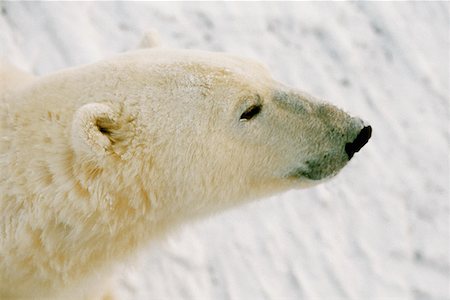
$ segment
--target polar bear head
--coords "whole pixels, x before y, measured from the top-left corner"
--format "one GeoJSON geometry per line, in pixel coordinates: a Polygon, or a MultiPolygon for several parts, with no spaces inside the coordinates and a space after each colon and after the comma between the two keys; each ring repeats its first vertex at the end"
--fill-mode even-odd
{"type": "MultiPolygon", "coordinates": [[[[95,64],[66,70],[34,79],[21,76],[28,83],[0,98],[0,151],[0,166],[7,170],[0,172],[1,208],[2,254],[7,253],[8,259],[0,261],[0,294],[15,293],[19,298],[64,299],[79,285],[84,289],[99,288],[91,280],[112,262],[123,258],[141,245],[158,236],[174,225],[189,218],[226,208],[259,197],[292,188],[309,186],[335,175],[370,138],[371,128],[337,108],[275,81],[264,66],[252,60],[225,54],[188,50],[173,50],[156,47],[127,53],[95,64]]],[[[143,46],[154,46],[158,41],[148,36],[143,46]]]]}
{"type": "Polygon", "coordinates": [[[161,210],[180,211],[193,213],[225,206],[292,188],[309,186],[335,175],[370,138],[371,128],[334,106],[321,101],[303,92],[286,86],[274,80],[264,66],[252,60],[221,53],[186,50],[173,50],[157,48],[135,51],[98,64],[85,72],[96,76],[85,76],[86,84],[92,86],[92,80],[97,80],[95,91],[89,90],[83,105],[77,109],[72,126],[72,143],[81,164],[88,162],[91,166],[84,171],[92,173],[92,166],[105,170],[102,184],[111,184],[105,189],[130,188],[128,195],[141,195],[161,210]]]}

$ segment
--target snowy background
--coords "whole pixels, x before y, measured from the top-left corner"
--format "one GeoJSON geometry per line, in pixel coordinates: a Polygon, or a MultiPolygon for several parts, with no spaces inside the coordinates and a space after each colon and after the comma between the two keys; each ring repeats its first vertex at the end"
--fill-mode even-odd
{"type": "Polygon", "coordinates": [[[38,74],[45,74],[63,68],[91,62],[134,48],[145,30],[157,29],[167,44],[176,47],[230,52],[258,59],[268,65],[276,79],[325,99],[367,120],[374,128],[373,139],[335,179],[310,190],[292,191],[189,224],[142,253],[135,264],[128,263],[118,285],[122,299],[154,299],[158,300],[259,299],[450,299],[449,97],[450,93],[450,6],[448,2],[388,3],[158,3],[92,2],[74,3],[0,2],[0,55],[25,69],[38,74]]]}

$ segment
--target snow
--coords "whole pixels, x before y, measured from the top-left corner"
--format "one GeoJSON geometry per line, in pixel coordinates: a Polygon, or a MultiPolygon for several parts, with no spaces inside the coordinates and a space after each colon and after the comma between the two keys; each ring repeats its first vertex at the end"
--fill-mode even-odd
{"type": "Polygon", "coordinates": [[[327,100],[365,119],[375,129],[372,140],[335,179],[313,189],[291,191],[189,224],[174,232],[165,240],[149,246],[136,261],[127,261],[117,286],[121,299],[371,299],[450,299],[449,97],[450,93],[450,6],[448,2],[343,2],[336,3],[326,2],[213,2],[166,3],[146,2],[1,2],[0,35],[0,56],[32,72],[44,74],[63,68],[92,62],[136,47],[145,31],[156,28],[167,44],[176,47],[230,52],[257,59],[267,64],[277,79],[327,100]]]}

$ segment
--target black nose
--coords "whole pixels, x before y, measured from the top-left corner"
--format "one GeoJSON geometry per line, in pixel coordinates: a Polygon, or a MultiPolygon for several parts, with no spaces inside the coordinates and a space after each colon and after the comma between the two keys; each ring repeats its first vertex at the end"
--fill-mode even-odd
{"type": "Polygon", "coordinates": [[[345,150],[350,160],[353,157],[354,153],[358,152],[363,146],[367,143],[371,136],[372,130],[371,126],[365,126],[360,132],[352,143],[347,143],[345,146],[345,150]]]}

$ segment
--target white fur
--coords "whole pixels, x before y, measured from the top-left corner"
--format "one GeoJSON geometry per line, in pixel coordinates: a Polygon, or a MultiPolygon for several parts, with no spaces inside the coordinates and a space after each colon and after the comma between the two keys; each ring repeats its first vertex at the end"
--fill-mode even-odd
{"type": "MultiPolygon", "coordinates": [[[[265,67],[249,59],[224,54],[189,50],[174,50],[155,47],[128,53],[92,65],[70,69],[40,78],[32,77],[5,66],[0,73],[5,83],[0,96],[0,261],[0,299],[83,299],[100,296],[98,278],[104,278],[112,266],[179,223],[214,211],[218,211],[255,198],[292,188],[311,185],[316,182],[304,177],[328,178],[339,171],[347,162],[343,145],[355,137],[362,124],[331,105],[323,104],[304,93],[290,89],[273,80],[265,67]],[[262,108],[259,114],[247,122],[239,122],[241,114],[250,106],[261,104],[262,108]]],[[[150,37],[143,45],[154,47],[157,43],[150,37]]]]}

